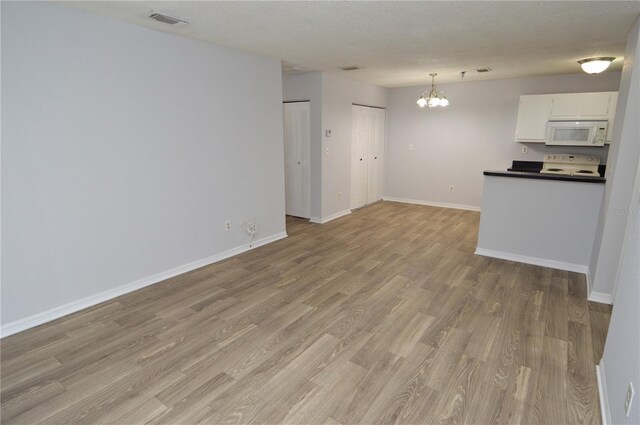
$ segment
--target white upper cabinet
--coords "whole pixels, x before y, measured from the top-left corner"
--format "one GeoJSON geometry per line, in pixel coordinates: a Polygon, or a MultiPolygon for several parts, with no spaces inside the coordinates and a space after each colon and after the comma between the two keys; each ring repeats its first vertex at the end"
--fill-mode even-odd
{"type": "Polygon", "coordinates": [[[527,95],[520,97],[517,122],[515,137],[517,141],[544,142],[546,135],[546,127],[552,104],[552,95],[527,95]]]}
{"type": "Polygon", "coordinates": [[[612,95],[616,92],[598,92],[596,93],[587,93],[555,94],[553,96],[550,118],[553,119],[608,119],[612,108],[611,101],[612,95]]]}
{"type": "Polygon", "coordinates": [[[610,143],[618,93],[614,92],[594,92],[592,93],[578,93],[535,95],[526,95],[520,96],[515,138],[516,142],[535,142],[544,143],[546,138],[547,121],[552,120],[608,120],[609,122],[606,141],[610,143]]]}

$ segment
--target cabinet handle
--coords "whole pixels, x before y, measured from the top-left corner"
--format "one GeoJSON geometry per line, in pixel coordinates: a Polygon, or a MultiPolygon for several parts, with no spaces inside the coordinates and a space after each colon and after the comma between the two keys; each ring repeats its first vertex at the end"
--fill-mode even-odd
{"type": "Polygon", "coordinates": [[[301,164],[302,163],[298,161],[297,164],[301,164]]]}
{"type": "Polygon", "coordinates": [[[373,158],[376,159],[377,159],[377,155],[376,157],[373,158]]]}
{"type": "Polygon", "coordinates": [[[363,158],[360,158],[360,161],[363,161],[363,158]]]}

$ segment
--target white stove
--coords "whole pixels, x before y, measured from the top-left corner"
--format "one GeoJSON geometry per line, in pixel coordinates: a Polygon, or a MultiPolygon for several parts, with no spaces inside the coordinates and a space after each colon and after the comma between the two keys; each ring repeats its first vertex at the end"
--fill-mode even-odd
{"type": "Polygon", "coordinates": [[[600,158],[597,156],[562,154],[548,154],[544,156],[543,168],[539,173],[550,174],[555,174],[579,176],[600,176],[598,172],[598,167],[600,163],[600,158]]]}

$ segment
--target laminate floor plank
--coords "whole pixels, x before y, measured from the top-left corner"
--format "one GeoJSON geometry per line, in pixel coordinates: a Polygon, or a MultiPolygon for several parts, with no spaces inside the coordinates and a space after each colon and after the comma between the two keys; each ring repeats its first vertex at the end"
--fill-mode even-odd
{"type": "Polygon", "coordinates": [[[462,423],[464,419],[469,413],[469,407],[471,399],[478,387],[482,374],[482,362],[470,357],[463,355],[451,376],[451,379],[442,390],[438,403],[433,412],[434,419],[440,424],[457,424],[462,423]]]}
{"type": "Polygon", "coordinates": [[[328,424],[532,424],[600,423],[600,412],[594,366],[601,358],[612,307],[587,301],[584,275],[474,255],[480,214],[473,212],[382,201],[322,225],[287,216],[288,238],[184,274],[6,338],[0,342],[2,424],[328,424]]]}

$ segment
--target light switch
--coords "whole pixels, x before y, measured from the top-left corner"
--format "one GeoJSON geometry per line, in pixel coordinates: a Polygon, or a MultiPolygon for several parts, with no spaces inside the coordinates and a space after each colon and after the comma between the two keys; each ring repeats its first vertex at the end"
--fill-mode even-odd
{"type": "Polygon", "coordinates": [[[411,144],[409,146],[409,151],[413,151],[414,150],[414,146],[415,145],[411,144]]]}

